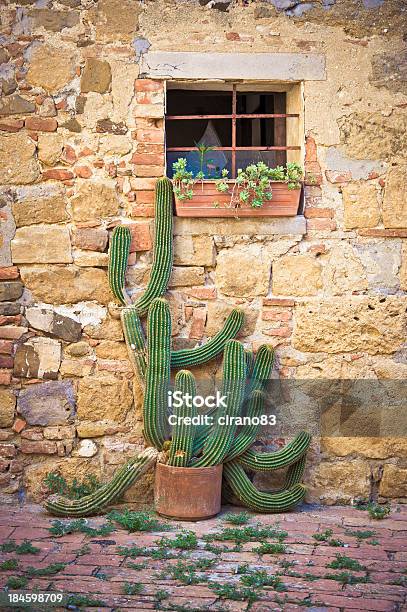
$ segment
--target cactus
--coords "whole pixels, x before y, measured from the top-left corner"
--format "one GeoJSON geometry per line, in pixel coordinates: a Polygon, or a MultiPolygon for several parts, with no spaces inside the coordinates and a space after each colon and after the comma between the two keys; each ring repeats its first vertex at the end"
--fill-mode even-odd
{"type": "Polygon", "coordinates": [[[222,408],[212,432],[209,435],[202,452],[202,457],[195,462],[194,467],[204,467],[217,464],[222,463],[229,450],[232,443],[236,429],[236,425],[233,422],[227,427],[219,422],[219,418],[234,417],[239,416],[244,396],[244,388],[246,369],[246,364],[244,351],[242,346],[237,340],[230,340],[226,343],[224,358],[222,387],[221,394],[227,396],[227,408],[222,408]]]}
{"type": "Polygon", "coordinates": [[[224,465],[224,477],[234,495],[246,506],[251,509],[260,512],[275,513],[287,511],[302,501],[305,495],[305,487],[300,484],[296,484],[284,491],[267,493],[258,491],[246,474],[241,466],[236,462],[232,462],[224,465]]]}
{"type": "MultiPolygon", "coordinates": [[[[242,454],[249,448],[250,448],[255,441],[259,429],[259,425],[252,424],[248,424],[243,426],[241,430],[234,439],[230,449],[225,458],[225,462],[231,461],[242,454]]],[[[257,390],[258,391],[253,392],[252,396],[249,401],[247,412],[247,416],[251,418],[258,417],[262,414],[264,405],[264,397],[262,392],[257,390]]]]}
{"type": "MultiPolygon", "coordinates": [[[[192,454],[195,429],[195,425],[191,424],[186,424],[183,420],[174,424],[168,464],[177,467],[185,467],[189,465],[192,454]]],[[[182,370],[176,374],[175,383],[175,390],[181,392],[184,398],[187,394],[194,398],[196,394],[196,388],[194,376],[188,371],[182,370]]],[[[183,418],[188,417],[192,418],[197,415],[196,407],[191,403],[190,407],[184,401],[180,407],[174,411],[175,416],[183,418]]]]}
{"type": "Polygon", "coordinates": [[[287,471],[284,487],[284,489],[290,488],[295,484],[300,483],[303,477],[306,461],[306,451],[295,463],[290,465],[287,471]]]}
{"type": "Polygon", "coordinates": [[[111,240],[109,249],[108,278],[109,283],[112,293],[121,304],[129,304],[131,301],[125,290],[125,276],[130,248],[131,238],[131,233],[128,227],[124,226],[119,226],[114,229],[111,240]]]}
{"type": "Polygon", "coordinates": [[[117,471],[112,480],[91,494],[75,501],[53,496],[46,501],[45,506],[48,511],[52,514],[60,516],[86,516],[97,513],[111,503],[120,498],[124,491],[128,488],[148,470],[155,464],[159,452],[153,448],[147,448],[136,457],[131,459],[122,467],[117,471]]]}
{"type": "MultiPolygon", "coordinates": [[[[157,181],[155,193],[155,235],[153,261],[149,281],[146,289],[142,296],[133,304],[137,314],[141,316],[147,313],[149,306],[154,299],[163,295],[166,291],[172,268],[173,249],[172,238],[173,224],[172,207],[173,203],[172,184],[170,180],[165,177],[157,181]]],[[[130,248],[131,238],[131,232],[127,226],[117,226],[112,235],[109,251],[108,280],[113,294],[121,304],[128,304],[132,302],[125,291],[125,275],[130,248]]]]}
{"type": "Polygon", "coordinates": [[[171,317],[168,303],[164,299],[156,298],[151,304],[148,315],[148,363],[146,373],[146,381],[143,408],[144,433],[147,443],[161,450],[167,437],[166,422],[170,373],[171,329],[171,317]]]}
{"type": "Polygon", "coordinates": [[[130,361],[142,387],[144,387],[146,368],[146,343],[140,319],[134,306],[130,306],[121,310],[121,320],[129,358],[130,361]]]}
{"type": "MultiPolygon", "coordinates": [[[[85,516],[96,513],[121,496],[129,486],[156,462],[159,450],[169,449],[168,464],[178,467],[204,467],[224,463],[223,495],[230,500],[236,497],[249,508],[263,512],[281,512],[292,507],[303,499],[306,490],[299,483],[303,475],[310,436],[303,432],[281,450],[273,453],[256,453],[250,448],[256,439],[259,425],[243,425],[238,433],[233,418],[245,413],[252,418],[262,414],[266,384],[269,379],[274,357],[273,349],[267,345],[259,348],[256,358],[237,341],[233,339],[243,325],[243,313],[235,308],[227,318],[223,329],[203,345],[190,350],[171,351],[171,321],[169,305],[161,296],[165,293],[172,269],[172,183],[166,178],[157,180],[155,196],[155,233],[153,261],[149,282],[143,295],[132,304],[125,288],[125,276],[132,234],[127,226],[117,226],[113,232],[109,252],[108,280],[115,298],[124,306],[120,315],[130,361],[144,389],[143,415],[145,443],[156,448],[149,448],[118,470],[111,481],[90,495],[76,501],[52,497],[46,503],[47,511],[60,516],[85,516]],[[217,410],[215,425],[188,426],[181,422],[173,427],[172,435],[167,424],[170,369],[201,365],[224,351],[222,394],[227,396],[227,408],[222,407],[217,410]],[[267,493],[258,491],[244,471],[271,471],[283,467],[288,467],[283,490],[267,493]],[[140,318],[147,313],[147,342],[144,335],[140,318]],[[221,419],[231,419],[227,424],[220,423],[221,419]]],[[[175,388],[185,394],[195,395],[195,380],[191,372],[181,370],[175,378],[175,388]]],[[[176,416],[194,416],[197,410],[184,404],[176,412],[176,416]]]]}
{"type": "Polygon", "coordinates": [[[223,351],[227,341],[235,337],[242,326],[244,318],[243,312],[238,309],[233,309],[225,321],[224,326],[221,331],[216,334],[213,338],[204,344],[193,349],[183,349],[172,352],[171,359],[171,367],[182,367],[182,368],[200,365],[214,358],[223,351]]]}
{"type": "Polygon", "coordinates": [[[167,178],[161,178],[156,182],[155,199],[155,237],[153,253],[153,262],[147,287],[144,293],[134,304],[140,316],[146,314],[150,305],[154,299],[161,296],[165,293],[170,277],[172,269],[173,253],[173,218],[172,214],[173,200],[172,182],[167,178]]]}
{"type": "Polygon", "coordinates": [[[239,456],[239,462],[244,468],[255,471],[269,471],[286,467],[296,462],[307,450],[310,444],[311,436],[305,432],[301,432],[288,444],[279,451],[268,453],[257,453],[249,449],[239,456]]]}

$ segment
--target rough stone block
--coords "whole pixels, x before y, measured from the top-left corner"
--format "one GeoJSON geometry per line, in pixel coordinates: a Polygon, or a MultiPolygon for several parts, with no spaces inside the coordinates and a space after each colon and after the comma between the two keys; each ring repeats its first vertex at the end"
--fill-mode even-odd
{"type": "Polygon", "coordinates": [[[358,256],[358,252],[349,244],[342,240],[340,243],[332,246],[327,254],[320,258],[322,265],[322,276],[324,289],[327,294],[338,295],[367,289],[368,285],[365,269],[360,258],[358,256]]]}
{"type": "Polygon", "coordinates": [[[359,437],[327,437],[321,439],[321,451],[335,457],[343,457],[357,455],[372,459],[388,459],[392,457],[400,457],[407,458],[407,440],[403,438],[359,437]]]}
{"type": "Polygon", "coordinates": [[[109,90],[111,83],[111,70],[109,62],[99,60],[95,58],[87,58],[81,77],[81,93],[88,93],[91,91],[101,93],[105,93],[109,90]]]}
{"type": "Polygon", "coordinates": [[[95,10],[96,40],[100,42],[117,44],[118,41],[130,43],[134,40],[135,34],[139,28],[139,23],[138,23],[141,7],[135,4],[130,0],[100,0],[95,10]]]}
{"type": "Polygon", "coordinates": [[[111,300],[111,296],[106,273],[100,268],[78,268],[74,266],[60,266],[52,265],[47,267],[35,266],[21,266],[20,271],[21,277],[27,289],[31,291],[36,301],[54,304],[72,304],[84,301],[95,301],[105,305],[111,300]]]}
{"type": "Polygon", "coordinates": [[[300,53],[238,53],[233,55],[233,63],[229,53],[205,53],[187,52],[157,51],[143,54],[141,71],[143,75],[152,79],[156,78],[199,79],[235,79],[296,81],[305,80],[322,80],[326,79],[325,70],[325,60],[324,55],[300,53]]]}
{"type": "Polygon", "coordinates": [[[59,226],[38,225],[38,226],[21,227],[16,230],[15,236],[11,243],[13,262],[18,264],[23,263],[71,263],[72,259],[70,237],[68,228],[59,226]]]}
{"type": "Polygon", "coordinates": [[[169,283],[169,287],[180,287],[198,285],[204,283],[204,268],[196,266],[190,266],[186,267],[175,267],[173,268],[169,283]]]}
{"type": "Polygon", "coordinates": [[[369,498],[370,492],[370,469],[369,465],[366,461],[358,460],[352,461],[344,461],[332,463],[328,462],[319,463],[312,475],[312,479],[310,487],[310,494],[314,501],[320,500],[321,502],[329,504],[340,503],[348,503],[354,499],[359,497],[364,499],[369,498]]]}
{"type": "Polygon", "coordinates": [[[14,365],[14,376],[19,377],[45,379],[56,379],[61,361],[61,346],[58,341],[47,337],[36,337],[29,340],[23,344],[18,346],[15,356],[14,365]]]}
{"type": "Polygon", "coordinates": [[[355,158],[359,160],[387,160],[406,157],[407,149],[407,117],[404,109],[394,109],[392,113],[385,115],[382,111],[353,113],[349,115],[345,115],[338,120],[341,141],[344,145],[345,153],[351,158],[355,158]]]}
{"type": "Polygon", "coordinates": [[[75,406],[75,398],[73,386],[70,381],[52,381],[44,383],[36,384],[22,390],[19,395],[17,403],[17,411],[27,422],[30,425],[53,426],[66,424],[72,420],[74,416],[75,406]]]}
{"type": "Polygon", "coordinates": [[[86,250],[103,252],[106,248],[108,239],[108,232],[102,228],[76,228],[73,234],[72,239],[73,246],[74,246],[80,249],[86,250]]]}
{"type": "MultiPolygon", "coordinates": [[[[5,116],[26,114],[35,112],[36,108],[34,103],[24,98],[19,95],[16,95],[4,98],[0,101],[0,116],[5,116]]],[[[9,131],[17,131],[19,130],[10,129],[9,131]]],[[[17,127],[19,125],[13,124],[17,127]]]]}
{"type": "Polygon", "coordinates": [[[28,83],[33,86],[42,88],[51,93],[55,93],[67,84],[75,76],[75,64],[73,52],[67,48],[61,47],[54,47],[47,45],[41,45],[32,52],[30,63],[26,78],[28,83]]]}
{"type": "Polygon", "coordinates": [[[46,30],[58,33],[64,29],[73,27],[79,23],[79,14],[77,11],[67,10],[63,11],[54,9],[38,8],[37,9],[29,11],[28,16],[32,21],[35,28],[42,27],[46,30]]]}
{"type": "Polygon", "coordinates": [[[407,469],[393,464],[386,464],[384,467],[382,476],[379,487],[379,495],[390,498],[403,498],[407,497],[407,469]]]}
{"type": "Polygon", "coordinates": [[[4,136],[0,136],[0,183],[7,185],[16,184],[28,184],[33,182],[39,177],[40,171],[39,165],[35,157],[35,144],[25,133],[17,133],[4,136]]]}
{"type": "Polygon", "coordinates": [[[297,296],[316,295],[322,287],[321,270],[320,264],[316,258],[305,254],[303,255],[288,255],[280,258],[273,263],[272,272],[272,290],[274,295],[292,295],[297,296]]]}
{"type": "Polygon", "coordinates": [[[16,404],[16,397],[13,392],[9,389],[0,389],[0,428],[10,427],[13,425],[15,408],[16,404]]]}
{"type": "Polygon", "coordinates": [[[376,240],[356,245],[362,263],[364,267],[370,289],[384,289],[393,293],[399,287],[400,283],[398,272],[401,262],[401,245],[399,240],[376,240]]]}
{"type": "Polygon", "coordinates": [[[407,165],[393,167],[387,172],[383,202],[383,223],[385,228],[407,228],[407,165]]]}
{"type": "Polygon", "coordinates": [[[79,419],[84,420],[97,421],[105,419],[110,421],[121,422],[125,420],[127,413],[133,402],[133,397],[128,380],[120,380],[111,375],[90,377],[80,380],[78,389],[77,410],[77,415],[79,419]]]}
{"type": "Polygon", "coordinates": [[[215,251],[212,237],[192,236],[175,236],[174,241],[174,265],[186,265],[205,266],[212,267],[215,263],[215,251]]]}
{"type": "Polygon", "coordinates": [[[353,296],[347,298],[343,297],[320,301],[315,300],[295,305],[295,317],[296,325],[294,329],[293,340],[294,348],[307,352],[318,352],[337,353],[353,351],[361,351],[373,355],[382,353],[386,354],[394,352],[401,348],[405,339],[405,311],[407,299],[403,297],[390,296],[384,297],[353,296]]]}
{"type": "Polygon", "coordinates": [[[44,487],[39,485],[45,478],[49,472],[58,472],[69,484],[75,479],[80,482],[84,480],[85,476],[93,474],[100,479],[100,462],[90,459],[68,457],[59,461],[54,458],[29,465],[26,468],[23,475],[23,483],[29,499],[36,502],[42,501],[46,493],[44,487]]]}
{"type": "Polygon", "coordinates": [[[74,253],[74,262],[77,266],[84,267],[104,267],[108,267],[108,253],[103,253],[87,251],[74,253]]]}
{"type": "Polygon", "coordinates": [[[350,183],[342,187],[344,210],[344,221],[346,229],[374,227],[380,222],[380,213],[377,194],[377,190],[375,185],[371,183],[350,183]]]}
{"type": "Polygon", "coordinates": [[[69,216],[66,209],[67,202],[64,190],[60,189],[45,189],[44,186],[36,186],[28,191],[19,190],[18,198],[12,205],[13,214],[17,227],[28,226],[33,224],[54,223],[60,223],[68,220],[69,216]]]}
{"type": "MultiPolygon", "coordinates": [[[[21,297],[24,288],[22,283],[19,281],[2,281],[0,284],[0,302],[10,301],[19,299],[21,297]]],[[[6,312],[1,313],[6,315],[6,312]]]]}
{"type": "Polygon", "coordinates": [[[48,166],[52,166],[56,164],[60,159],[62,155],[63,145],[63,138],[61,134],[38,134],[38,159],[48,166]]]}
{"type": "Polygon", "coordinates": [[[69,317],[64,316],[49,309],[48,309],[35,306],[26,308],[25,315],[31,327],[51,334],[68,342],[77,342],[81,336],[81,324],[77,321],[69,317]]]}
{"type": "Polygon", "coordinates": [[[114,187],[108,184],[98,182],[82,181],[76,194],[71,198],[71,202],[73,213],[73,217],[75,221],[88,221],[92,219],[97,220],[118,214],[120,204],[118,196],[114,187]]]}
{"type": "Polygon", "coordinates": [[[216,276],[215,280],[217,288],[225,295],[240,297],[252,297],[267,294],[269,289],[271,262],[272,258],[270,253],[259,243],[237,245],[232,248],[226,249],[222,249],[218,254],[216,262],[216,276]],[[230,273],[233,269],[234,273],[230,273]]]}

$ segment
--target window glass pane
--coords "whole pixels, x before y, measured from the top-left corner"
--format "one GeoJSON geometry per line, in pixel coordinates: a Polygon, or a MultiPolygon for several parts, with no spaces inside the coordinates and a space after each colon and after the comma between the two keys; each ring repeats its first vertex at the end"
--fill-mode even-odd
{"type": "Polygon", "coordinates": [[[262,151],[244,150],[242,151],[236,151],[236,169],[244,169],[248,165],[262,161],[269,166],[274,167],[278,165],[284,165],[286,162],[286,151],[262,151]]]}
{"type": "Polygon", "coordinates": [[[215,119],[196,119],[191,120],[171,120],[166,122],[166,137],[167,147],[195,147],[197,143],[215,146],[231,146],[232,142],[232,123],[230,119],[223,120],[215,119]]]}
{"type": "MultiPolygon", "coordinates": [[[[222,169],[226,168],[231,174],[231,151],[210,152],[208,155],[209,160],[205,160],[204,163],[203,170],[206,178],[219,178],[221,174],[222,169]]],[[[180,157],[187,159],[187,170],[191,171],[195,174],[200,171],[200,158],[197,151],[183,152],[173,152],[167,151],[167,176],[171,178],[173,175],[173,171],[172,164],[180,157]]]]}

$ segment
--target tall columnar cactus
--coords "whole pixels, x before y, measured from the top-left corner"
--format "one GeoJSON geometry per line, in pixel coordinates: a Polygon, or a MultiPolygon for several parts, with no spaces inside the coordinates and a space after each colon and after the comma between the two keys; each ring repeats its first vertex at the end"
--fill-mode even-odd
{"type": "MultiPolygon", "coordinates": [[[[113,294],[122,305],[121,319],[130,361],[144,389],[143,415],[145,442],[151,446],[123,466],[108,483],[90,495],[75,501],[51,497],[46,504],[48,511],[57,515],[85,516],[99,511],[117,498],[157,461],[158,451],[170,447],[166,457],[170,465],[194,469],[224,463],[224,494],[229,499],[238,498],[239,502],[254,510],[264,512],[280,512],[291,508],[303,499],[305,490],[301,484],[310,436],[303,432],[281,450],[273,453],[256,453],[250,448],[257,438],[259,425],[254,423],[244,424],[238,432],[234,418],[242,415],[252,418],[258,417],[264,412],[264,398],[273,363],[274,353],[271,347],[261,346],[255,358],[251,351],[245,350],[239,342],[232,339],[243,325],[243,312],[234,309],[226,319],[223,329],[204,344],[195,348],[176,351],[171,351],[171,321],[169,305],[161,296],[165,293],[172,269],[172,184],[165,178],[157,181],[155,200],[155,234],[153,263],[149,282],[144,294],[133,303],[125,290],[125,276],[132,234],[127,226],[119,226],[113,231],[109,252],[108,278],[113,294]],[[201,365],[223,352],[224,356],[221,394],[226,396],[226,407],[219,407],[214,415],[214,424],[196,426],[178,420],[171,433],[168,424],[168,391],[170,387],[170,369],[201,365]],[[246,472],[274,470],[287,467],[286,479],[283,490],[266,493],[257,490],[246,472]],[[140,317],[148,312],[146,342],[140,317]]],[[[175,377],[175,389],[192,396],[196,395],[195,380],[192,372],[181,370],[175,377]]],[[[178,417],[195,416],[197,410],[185,402],[175,411],[178,417]]]]}
{"type": "Polygon", "coordinates": [[[167,412],[170,375],[171,329],[171,317],[168,302],[161,298],[157,298],[151,304],[148,315],[148,363],[146,373],[146,381],[143,406],[144,434],[147,443],[161,450],[167,437],[167,412]]]}
{"type": "Polygon", "coordinates": [[[225,347],[221,395],[226,397],[226,408],[222,406],[219,411],[217,421],[204,446],[202,452],[202,457],[193,464],[196,467],[205,467],[222,463],[232,445],[237,425],[232,422],[227,426],[220,420],[229,417],[234,418],[240,415],[242,403],[244,398],[244,389],[246,374],[246,363],[244,350],[242,344],[235,340],[229,340],[225,347]]]}
{"type": "Polygon", "coordinates": [[[195,379],[190,371],[182,370],[177,373],[175,380],[175,392],[180,392],[182,395],[179,408],[174,408],[174,414],[177,418],[177,421],[173,427],[172,437],[172,441],[169,455],[168,464],[177,467],[187,467],[190,463],[193,450],[193,444],[195,433],[195,426],[191,420],[197,415],[197,409],[191,400],[188,404],[187,398],[194,398],[196,395],[196,388],[195,379]],[[192,422],[186,422],[187,416],[192,422]]]}
{"type": "Polygon", "coordinates": [[[146,356],[146,342],[140,318],[134,306],[128,306],[130,307],[123,308],[120,315],[129,358],[129,359],[141,385],[144,387],[145,377],[147,365],[146,356]]]}
{"type": "Polygon", "coordinates": [[[125,276],[130,249],[131,239],[131,233],[129,227],[123,226],[117,226],[114,230],[112,239],[109,250],[108,277],[110,287],[113,294],[121,304],[129,304],[131,301],[125,290],[125,276]]]}

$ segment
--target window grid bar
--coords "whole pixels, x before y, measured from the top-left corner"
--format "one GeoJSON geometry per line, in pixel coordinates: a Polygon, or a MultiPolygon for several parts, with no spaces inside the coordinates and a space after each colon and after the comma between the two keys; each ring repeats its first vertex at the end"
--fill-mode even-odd
{"type": "Polygon", "coordinates": [[[243,119],[282,118],[298,118],[300,114],[267,113],[262,114],[240,114],[232,115],[234,114],[214,115],[176,115],[166,116],[166,120],[186,120],[209,119],[231,119],[235,116],[236,119],[243,119]]]}
{"type": "Polygon", "coordinates": [[[237,103],[237,99],[236,84],[233,84],[232,91],[232,151],[231,168],[232,178],[236,178],[236,125],[237,103]]]}
{"type": "MultiPolygon", "coordinates": [[[[232,119],[232,147],[213,147],[213,150],[220,151],[231,151],[231,170],[232,178],[236,178],[236,152],[248,150],[257,151],[276,151],[301,150],[301,146],[274,146],[240,147],[236,147],[236,122],[240,119],[250,119],[299,118],[299,114],[295,113],[272,113],[250,114],[237,114],[237,86],[235,82],[232,85],[232,114],[228,115],[213,115],[209,114],[195,115],[170,115],[165,117],[165,121],[178,120],[217,119],[232,119]]],[[[198,150],[198,147],[169,147],[165,149],[170,152],[185,152],[198,150]]]]}
{"type": "MultiPolygon", "coordinates": [[[[299,150],[302,148],[299,146],[251,146],[239,147],[213,147],[213,150],[218,151],[244,151],[248,150],[259,151],[276,151],[295,150],[299,150]]],[[[196,151],[199,149],[196,147],[167,147],[166,151],[175,152],[181,152],[196,151]]]]}

